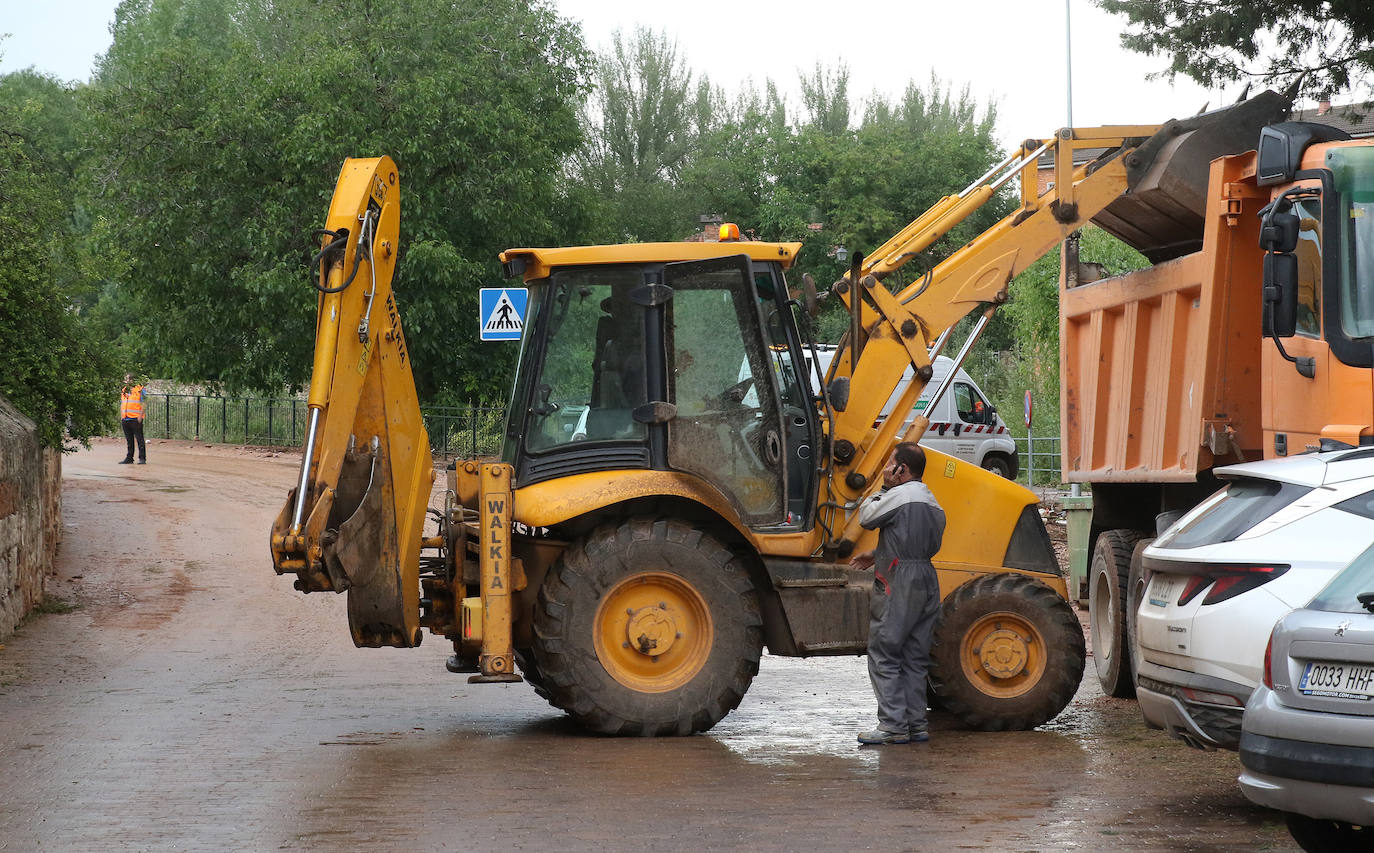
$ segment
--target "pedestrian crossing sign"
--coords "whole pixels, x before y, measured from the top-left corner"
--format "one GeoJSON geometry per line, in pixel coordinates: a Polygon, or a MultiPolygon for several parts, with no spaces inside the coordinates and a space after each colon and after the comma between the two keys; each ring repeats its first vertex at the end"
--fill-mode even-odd
{"type": "Polygon", "coordinates": [[[517,341],[521,338],[527,305],[528,291],[524,288],[481,288],[480,293],[479,313],[480,341],[517,341]]]}

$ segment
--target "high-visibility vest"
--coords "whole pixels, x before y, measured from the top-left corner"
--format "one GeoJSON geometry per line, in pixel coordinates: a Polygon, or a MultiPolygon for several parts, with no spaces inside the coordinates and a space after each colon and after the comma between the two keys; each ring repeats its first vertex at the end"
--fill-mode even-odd
{"type": "Polygon", "coordinates": [[[136,385],[121,394],[121,419],[143,419],[143,385],[136,385]]]}

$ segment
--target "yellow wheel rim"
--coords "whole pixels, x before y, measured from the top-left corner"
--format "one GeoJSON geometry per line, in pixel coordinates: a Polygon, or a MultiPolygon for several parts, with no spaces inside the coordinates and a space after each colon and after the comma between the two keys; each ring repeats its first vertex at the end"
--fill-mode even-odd
{"type": "Polygon", "coordinates": [[[653,693],[667,692],[683,686],[699,673],[708,659],[713,640],[713,626],[708,606],[696,588],[680,576],[664,572],[644,572],[622,579],[604,595],[596,613],[594,624],[594,646],[598,659],[609,674],[618,682],[637,691],[653,693]]]}
{"type": "Polygon", "coordinates": [[[1032,623],[1012,612],[998,612],[979,617],[965,634],[960,647],[961,665],[966,678],[984,694],[999,698],[1010,698],[1022,695],[1034,687],[1044,675],[1047,662],[1046,647],[1042,636],[1032,623]]]}

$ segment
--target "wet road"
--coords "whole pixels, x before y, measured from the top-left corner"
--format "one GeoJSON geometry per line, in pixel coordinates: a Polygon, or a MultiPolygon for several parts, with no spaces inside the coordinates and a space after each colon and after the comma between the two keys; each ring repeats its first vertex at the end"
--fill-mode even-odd
{"type": "Polygon", "coordinates": [[[930,745],[858,749],[853,734],[872,724],[873,702],[860,657],[804,661],[767,657],[744,703],[708,734],[683,739],[619,740],[583,735],[524,685],[472,685],[442,669],[447,649],[432,637],[418,650],[358,650],[349,642],[342,597],[300,594],[271,572],[266,536],[295,473],[298,457],[152,441],[147,467],[115,465],[122,448],[103,442],[64,460],[65,539],[50,591],[77,609],[33,618],[0,649],[0,850],[640,850],[653,847],[689,850],[1296,850],[1277,817],[1249,806],[1235,786],[1235,755],[1195,752],[1140,727],[1134,703],[1102,698],[1091,675],[1066,713],[1041,731],[995,734],[958,731],[937,714],[930,745]]]}

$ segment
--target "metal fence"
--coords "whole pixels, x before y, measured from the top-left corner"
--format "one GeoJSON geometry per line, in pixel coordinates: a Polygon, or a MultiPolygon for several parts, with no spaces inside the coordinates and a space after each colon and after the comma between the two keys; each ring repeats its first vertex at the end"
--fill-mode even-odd
{"type": "MultiPolygon", "coordinates": [[[[145,405],[145,433],[146,437],[261,446],[300,447],[304,442],[308,413],[305,400],[298,398],[237,398],[191,394],[148,394],[145,405]]],[[[422,414],[434,455],[446,458],[487,456],[501,452],[505,415],[504,407],[464,406],[422,408],[422,414]]],[[[1060,440],[1058,436],[1032,436],[1015,438],[1021,460],[1019,480],[1032,485],[1058,483],[1061,475],[1060,440]]]]}
{"type": "Polygon", "coordinates": [[[1061,480],[1062,466],[1060,448],[1060,438],[1056,436],[1040,436],[1031,435],[1015,438],[1020,459],[1020,471],[1017,479],[1030,485],[1058,484],[1061,480]]]}
{"type": "MultiPolygon", "coordinates": [[[[228,397],[192,394],[164,394],[148,393],[145,402],[145,433],[146,437],[261,446],[300,447],[304,442],[308,413],[306,401],[299,398],[276,398],[228,397]]],[[[490,455],[500,452],[504,422],[504,407],[458,406],[424,408],[422,414],[434,454],[443,457],[490,455]]]]}

